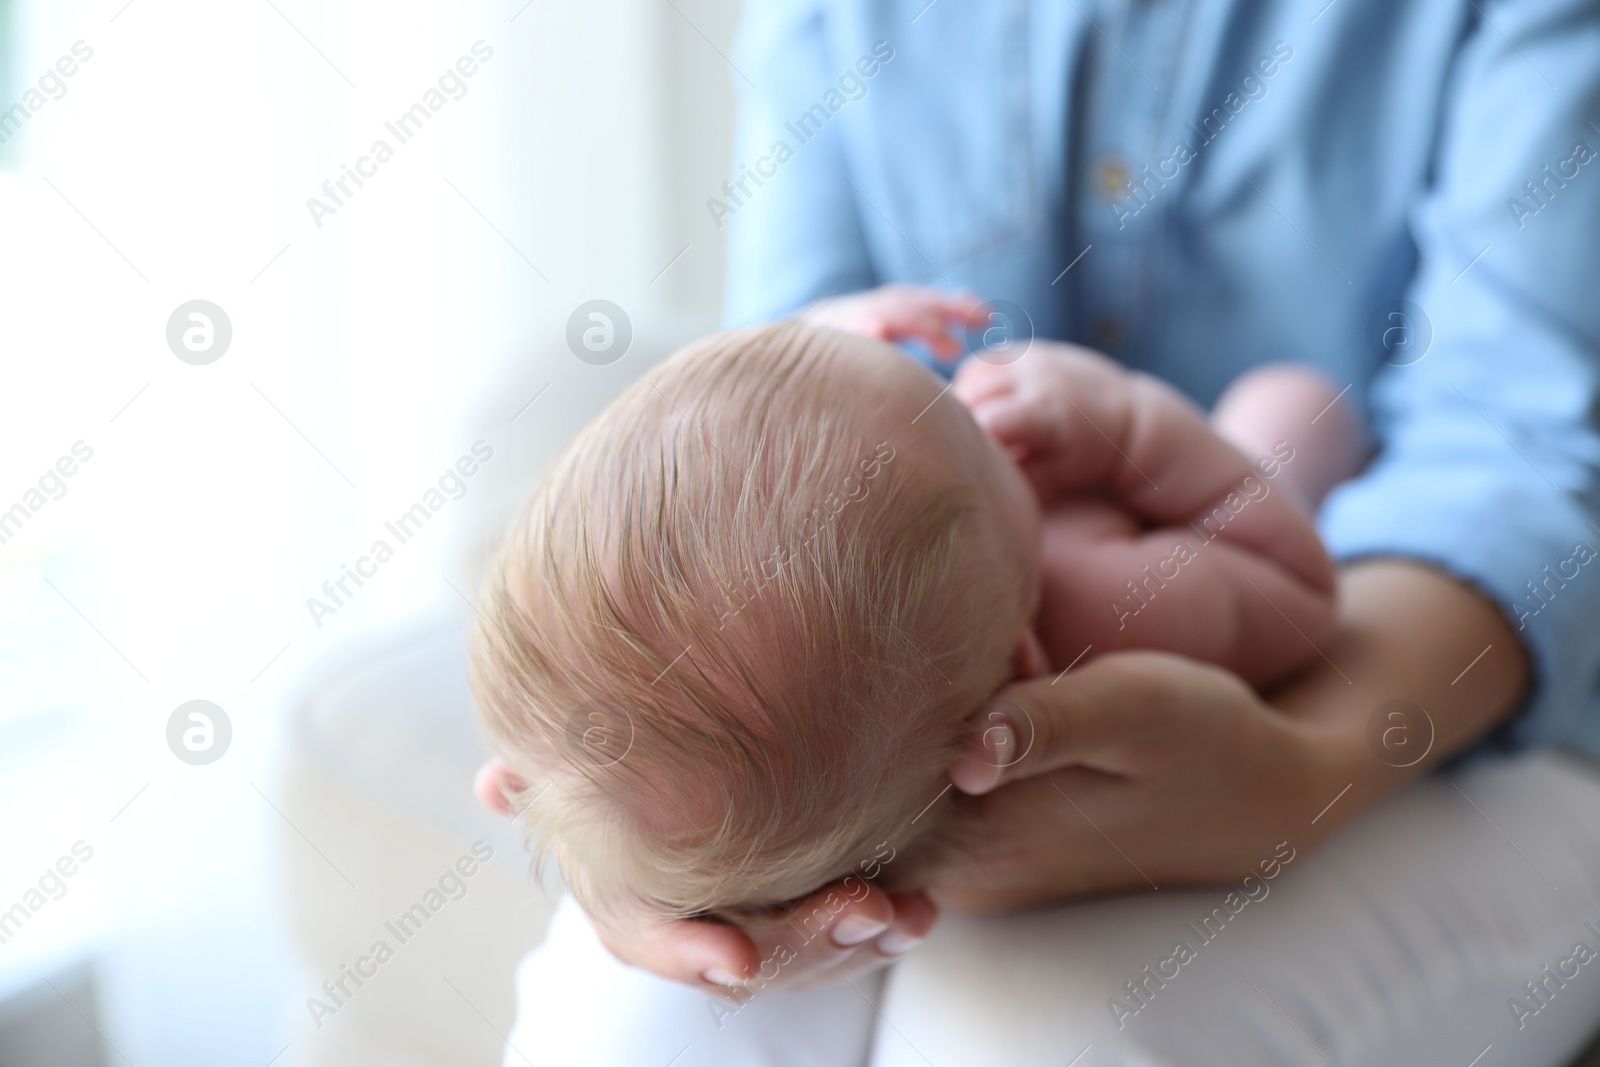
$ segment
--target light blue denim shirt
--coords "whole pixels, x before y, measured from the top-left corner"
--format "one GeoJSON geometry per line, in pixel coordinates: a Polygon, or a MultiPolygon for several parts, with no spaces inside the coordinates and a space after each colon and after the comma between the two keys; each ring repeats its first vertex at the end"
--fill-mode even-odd
{"type": "Polygon", "coordinates": [[[1315,0],[1292,4],[1183,0],[854,0],[751,0],[731,62],[742,100],[732,179],[706,206],[729,236],[729,324],[777,318],[819,297],[895,281],[962,287],[1021,306],[1039,336],[1081,342],[1174,383],[1203,405],[1249,366],[1284,359],[1314,364],[1344,384],[1369,416],[1381,450],[1366,471],[1327,499],[1319,526],[1339,559],[1387,554],[1429,561],[1468,581],[1500,605],[1534,656],[1535,692],[1501,736],[1515,743],[1559,743],[1600,756],[1600,521],[1596,515],[1596,410],[1600,312],[1600,5],[1593,0],[1315,0]]]}

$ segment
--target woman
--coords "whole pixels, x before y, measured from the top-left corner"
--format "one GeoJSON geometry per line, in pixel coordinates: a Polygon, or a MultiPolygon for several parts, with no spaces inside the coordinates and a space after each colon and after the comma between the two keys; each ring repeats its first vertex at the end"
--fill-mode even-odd
{"type": "Polygon", "coordinates": [[[1276,359],[1309,362],[1352,386],[1340,402],[1366,406],[1380,449],[1365,472],[1329,497],[1318,524],[1343,567],[1340,633],[1302,679],[1263,698],[1216,669],[1153,654],[1110,657],[1005,692],[1038,729],[1027,757],[1004,771],[970,762],[952,769],[972,847],[932,874],[927,893],[852,899],[782,967],[768,967],[782,932],[755,937],[705,922],[660,923],[608,944],[616,956],[683,986],[616,964],[569,905],[521,976],[522,1019],[506,1060],[579,1064],[1039,1064],[1562,1063],[1584,1043],[1600,996],[1600,780],[1585,760],[1526,751],[1540,745],[1600,756],[1595,514],[1600,303],[1592,299],[1600,177],[1586,172],[1599,142],[1600,14],[1589,0],[1426,0],[1404,5],[1127,0],[1093,4],[768,1],[750,6],[732,65],[743,96],[733,179],[707,205],[729,234],[729,322],[777,318],[821,297],[899,280],[968,288],[994,300],[1001,328],[1082,343],[1173,382],[1204,405],[1245,368],[1276,359]],[[1057,906],[936,923],[930,896],[967,912],[1057,906]],[[765,993],[713,999],[717,985],[758,974],[765,993]],[[1448,777],[1422,775],[1474,747],[1481,757],[1448,777]],[[887,971],[873,970],[927,936],[929,942],[887,971]]]}

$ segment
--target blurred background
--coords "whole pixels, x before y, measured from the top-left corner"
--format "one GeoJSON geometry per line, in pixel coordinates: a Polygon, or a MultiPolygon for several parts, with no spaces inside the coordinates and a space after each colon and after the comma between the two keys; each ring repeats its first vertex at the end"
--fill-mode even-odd
{"type": "Polygon", "coordinates": [[[725,54],[737,19],[732,0],[435,3],[297,0],[0,0],[0,905],[0,1064],[493,1064],[512,1018],[512,966],[539,938],[551,904],[509,827],[473,806],[469,778],[482,755],[465,690],[462,638],[485,549],[551,457],[614,394],[673,347],[716,326],[723,268],[721,236],[705,206],[725,176],[734,100],[725,54]],[[575,316],[607,343],[579,359],[567,338],[575,316]],[[389,926],[419,902],[430,917],[395,934],[389,926]]]}

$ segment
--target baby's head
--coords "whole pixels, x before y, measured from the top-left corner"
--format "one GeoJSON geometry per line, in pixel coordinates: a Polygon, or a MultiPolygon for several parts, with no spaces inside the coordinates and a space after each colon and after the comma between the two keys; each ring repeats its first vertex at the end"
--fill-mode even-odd
{"type": "Polygon", "coordinates": [[[474,696],[497,751],[531,787],[519,799],[539,854],[556,859],[569,886],[593,915],[623,905],[673,914],[735,913],[785,902],[849,873],[886,841],[898,848],[937,821],[946,770],[963,736],[963,721],[1012,675],[1013,655],[1038,603],[1038,509],[1022,476],[931,373],[883,342],[792,322],[717,335],[676,353],[613,403],[559,459],[508,535],[492,572],[473,651],[474,696]]]}

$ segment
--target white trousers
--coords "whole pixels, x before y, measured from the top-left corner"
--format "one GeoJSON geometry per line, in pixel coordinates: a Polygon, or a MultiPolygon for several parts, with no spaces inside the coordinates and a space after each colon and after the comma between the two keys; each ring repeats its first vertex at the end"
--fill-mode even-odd
{"type": "Polygon", "coordinates": [[[845,984],[794,993],[770,992],[738,1009],[614,962],[571,900],[562,902],[545,943],[525,959],[518,974],[519,1019],[503,1062],[566,1067],[1180,1067],[1345,1067],[1561,1067],[1600,1025],[1600,769],[1573,758],[1537,752],[1423,779],[1372,810],[1313,855],[1301,851],[1271,879],[1202,890],[1162,890],[979,919],[945,916],[927,941],[886,972],[845,984]]]}

